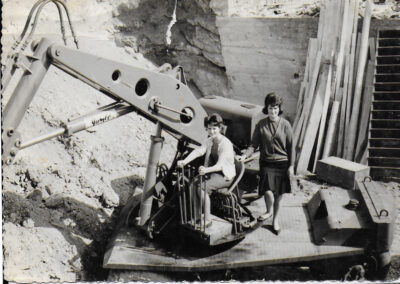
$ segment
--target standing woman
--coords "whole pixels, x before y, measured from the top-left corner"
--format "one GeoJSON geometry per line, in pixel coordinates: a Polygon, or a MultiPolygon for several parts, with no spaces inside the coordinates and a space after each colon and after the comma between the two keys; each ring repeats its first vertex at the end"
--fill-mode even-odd
{"type": "Polygon", "coordinates": [[[276,234],[280,233],[279,218],[279,206],[282,194],[290,192],[289,175],[294,175],[294,168],[295,152],[293,142],[293,131],[289,122],[280,116],[282,113],[282,99],[274,93],[268,93],[265,99],[265,105],[263,112],[269,116],[259,121],[254,130],[251,146],[247,149],[241,157],[243,160],[254,152],[258,147],[260,152],[260,167],[259,174],[260,178],[259,189],[259,196],[264,196],[266,207],[266,213],[260,216],[258,220],[265,220],[273,216],[273,228],[276,234]]]}
{"type": "MultiPolygon", "coordinates": [[[[215,113],[208,116],[205,120],[205,126],[208,132],[209,137],[203,145],[194,150],[184,159],[177,162],[177,167],[182,167],[199,157],[205,155],[205,166],[199,166],[199,175],[205,175],[206,180],[205,187],[206,193],[216,189],[228,187],[231,185],[236,174],[234,160],[235,155],[233,145],[230,140],[221,133],[221,129],[223,122],[222,117],[218,114],[215,113]]],[[[204,212],[206,226],[211,225],[210,199],[207,193],[205,201],[204,212]]],[[[197,204],[200,204],[201,196],[202,193],[200,189],[200,180],[198,176],[193,182],[196,192],[197,204]]]]}

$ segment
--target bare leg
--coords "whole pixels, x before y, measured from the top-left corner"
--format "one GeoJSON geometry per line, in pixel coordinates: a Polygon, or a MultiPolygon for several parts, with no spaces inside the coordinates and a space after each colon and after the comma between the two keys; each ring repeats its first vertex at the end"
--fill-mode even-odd
{"type": "Polygon", "coordinates": [[[210,222],[211,221],[210,204],[210,198],[207,193],[205,197],[205,206],[204,210],[205,216],[205,220],[206,224],[210,222]]]}
{"type": "Polygon", "coordinates": [[[275,201],[274,195],[272,191],[268,190],[269,191],[266,191],[264,195],[264,199],[266,204],[266,213],[260,216],[261,221],[262,220],[265,220],[271,217],[274,213],[274,199],[275,201]]]}
{"type": "Polygon", "coordinates": [[[204,191],[199,189],[200,190],[196,190],[196,195],[195,193],[196,198],[196,202],[198,206],[198,211],[197,215],[199,220],[201,220],[202,216],[201,218],[200,212],[204,214],[206,224],[210,222],[211,220],[211,207],[210,198],[208,194],[205,194],[205,201],[203,200],[204,203],[203,204],[201,202],[203,197],[204,200],[204,191]],[[201,207],[202,209],[202,210],[200,209],[201,207]]]}
{"type": "Polygon", "coordinates": [[[278,195],[280,196],[275,196],[274,210],[273,225],[274,230],[279,234],[280,230],[279,221],[280,203],[281,199],[282,199],[282,195],[278,195]]]}

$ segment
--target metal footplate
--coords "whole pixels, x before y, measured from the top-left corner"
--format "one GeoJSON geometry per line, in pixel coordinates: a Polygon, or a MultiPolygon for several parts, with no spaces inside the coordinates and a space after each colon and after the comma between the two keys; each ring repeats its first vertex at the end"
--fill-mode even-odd
{"type": "Polygon", "coordinates": [[[393,240],[394,227],[397,213],[392,195],[386,190],[382,184],[374,181],[369,177],[366,177],[362,180],[357,181],[357,185],[360,191],[367,208],[372,221],[377,226],[376,235],[376,249],[378,253],[390,252],[389,250],[393,240]]]}

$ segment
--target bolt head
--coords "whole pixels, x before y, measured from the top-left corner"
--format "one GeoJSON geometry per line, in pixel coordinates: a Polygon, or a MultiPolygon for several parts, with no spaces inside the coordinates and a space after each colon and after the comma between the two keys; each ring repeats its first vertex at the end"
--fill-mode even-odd
{"type": "Polygon", "coordinates": [[[11,127],[9,130],[8,128],[7,134],[10,138],[14,133],[14,131],[11,127]]]}
{"type": "Polygon", "coordinates": [[[55,52],[55,55],[58,56],[60,55],[60,50],[57,49],[55,52]]]}

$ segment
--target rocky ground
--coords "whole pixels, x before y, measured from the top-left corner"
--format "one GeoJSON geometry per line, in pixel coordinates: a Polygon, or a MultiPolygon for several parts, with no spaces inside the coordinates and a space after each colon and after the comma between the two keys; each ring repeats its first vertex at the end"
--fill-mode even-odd
{"type": "MultiPolygon", "coordinates": [[[[113,230],[119,211],[137,186],[142,186],[150,143],[149,137],[155,130],[154,124],[132,113],[108,123],[76,134],[72,137],[52,139],[19,152],[12,165],[2,167],[3,244],[3,270],[5,279],[18,282],[54,282],[101,281],[108,279],[108,271],[101,268],[106,243],[113,230]]],[[[51,66],[19,128],[23,140],[38,136],[59,127],[70,118],[81,116],[98,107],[110,103],[110,99],[83,83],[51,66]]],[[[138,7],[140,0],[99,1],[73,0],[68,2],[81,50],[146,69],[155,70],[156,66],[134,48],[121,46],[121,41],[114,42],[116,12],[114,7],[124,4],[130,7],[138,7]]],[[[2,39],[3,55],[7,53],[13,40],[21,31],[33,1],[3,1],[3,34],[2,39]]],[[[226,277],[239,280],[265,279],[276,280],[303,280],[314,279],[308,270],[297,268],[290,269],[276,268],[259,268],[245,272],[233,272],[226,277]]],[[[40,19],[35,38],[45,35],[61,44],[55,7],[46,7],[40,19]]],[[[165,133],[165,140],[161,161],[169,164],[175,152],[177,142],[165,133]]],[[[299,193],[308,199],[320,184],[302,180],[303,188],[299,193]]],[[[398,184],[385,184],[397,199],[400,195],[398,184]]],[[[10,95],[9,91],[17,83],[14,79],[2,97],[3,108],[10,95]]],[[[390,273],[391,280],[399,277],[400,265],[396,264],[390,273]]],[[[398,220],[394,245],[399,246],[399,231],[400,221],[398,220]]],[[[72,39],[68,36],[68,45],[72,47],[72,39]]],[[[239,15],[240,10],[235,8],[233,14],[239,15]]]]}

